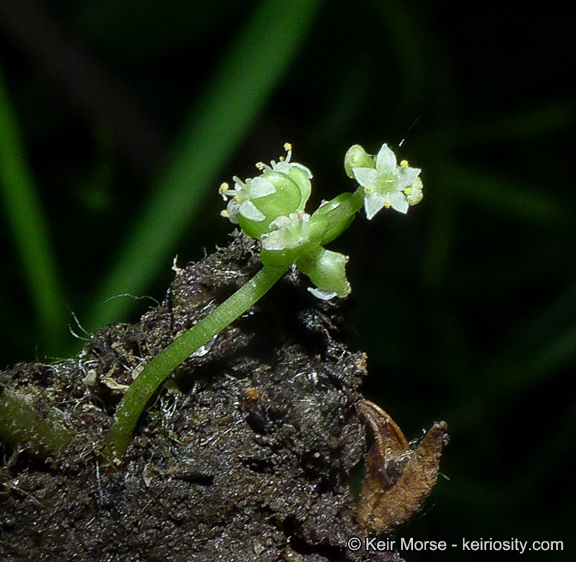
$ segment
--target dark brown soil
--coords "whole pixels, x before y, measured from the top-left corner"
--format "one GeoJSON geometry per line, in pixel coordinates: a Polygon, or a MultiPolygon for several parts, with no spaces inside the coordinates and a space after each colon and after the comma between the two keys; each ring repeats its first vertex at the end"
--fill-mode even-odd
{"type": "Polygon", "coordinates": [[[121,394],[143,364],[247,281],[260,268],[257,250],[247,238],[236,234],[230,246],[185,269],[179,269],[161,307],[145,314],[137,325],[114,324],[95,332],[79,356],[53,365],[21,364],[0,374],[0,384],[26,393],[38,411],[59,408],[67,424],[80,435],[65,451],[42,460],[28,452],[26,444],[0,449],[0,560],[195,561],[398,561],[393,553],[350,552],[346,539],[363,535],[355,520],[356,501],[350,490],[351,471],[361,463],[366,450],[365,429],[355,410],[365,369],[365,356],[348,351],[340,340],[341,311],[336,305],[319,301],[305,290],[306,282],[290,272],[261,302],[182,365],[143,415],[123,470],[112,471],[98,462],[102,439],[121,394]]]}

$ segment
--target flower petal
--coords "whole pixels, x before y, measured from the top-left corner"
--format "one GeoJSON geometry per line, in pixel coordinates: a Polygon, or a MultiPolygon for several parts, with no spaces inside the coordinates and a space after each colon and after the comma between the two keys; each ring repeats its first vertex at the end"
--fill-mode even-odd
{"type": "Polygon", "coordinates": [[[366,195],[364,199],[364,204],[368,220],[370,220],[384,207],[386,199],[382,196],[375,192],[373,192],[366,195]]]}
{"type": "Polygon", "coordinates": [[[238,215],[240,206],[239,202],[235,199],[231,199],[228,203],[226,211],[228,220],[234,224],[238,224],[238,219],[237,215],[238,215]]]}
{"type": "Polygon", "coordinates": [[[337,296],[337,293],[332,291],[333,292],[323,290],[318,288],[308,287],[307,290],[311,293],[318,298],[322,300],[329,300],[337,296]]]}
{"type": "Polygon", "coordinates": [[[239,210],[239,214],[245,218],[252,221],[257,222],[261,222],[265,220],[266,216],[249,200],[245,200],[240,203],[239,210]]]}
{"type": "Polygon", "coordinates": [[[408,210],[409,206],[409,202],[403,192],[398,191],[393,193],[389,194],[388,199],[391,207],[397,211],[406,214],[408,210]]]}
{"type": "Polygon", "coordinates": [[[383,144],[381,148],[376,157],[376,167],[379,172],[391,171],[395,169],[397,164],[396,156],[393,151],[389,148],[387,144],[383,144]]]}
{"type": "Polygon", "coordinates": [[[251,198],[255,199],[259,198],[276,193],[276,188],[272,182],[262,176],[258,176],[249,182],[249,193],[251,198]]]}
{"type": "Polygon", "coordinates": [[[262,246],[265,250],[274,251],[280,251],[286,249],[286,242],[280,230],[276,230],[265,234],[262,237],[262,246]]]}
{"type": "Polygon", "coordinates": [[[406,168],[400,168],[398,183],[399,189],[404,189],[411,186],[419,175],[422,169],[408,167],[406,168]]]}
{"type": "Polygon", "coordinates": [[[377,173],[376,169],[372,168],[362,167],[357,167],[352,169],[357,182],[362,186],[367,187],[371,187],[375,185],[377,178],[377,173]]]}
{"type": "Polygon", "coordinates": [[[296,162],[281,161],[277,163],[273,162],[272,171],[276,171],[281,173],[290,174],[291,169],[294,168],[300,170],[304,173],[307,178],[311,179],[312,175],[311,171],[305,166],[301,164],[296,162]]]}

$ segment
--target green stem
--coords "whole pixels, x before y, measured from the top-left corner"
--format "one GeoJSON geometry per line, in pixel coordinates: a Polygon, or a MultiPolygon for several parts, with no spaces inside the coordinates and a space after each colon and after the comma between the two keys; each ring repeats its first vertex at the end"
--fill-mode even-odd
{"type": "Polygon", "coordinates": [[[364,202],[364,188],[360,187],[353,193],[346,192],[340,195],[321,206],[312,216],[310,221],[312,225],[317,222],[323,225],[329,225],[324,230],[320,244],[324,245],[339,237],[350,225],[356,215],[362,207],[364,202]]]}
{"type": "Polygon", "coordinates": [[[172,372],[178,366],[200,347],[208,342],[217,334],[252,306],[277,282],[289,267],[273,267],[265,266],[249,281],[210,314],[201,320],[150,361],[129,387],[117,409],[105,440],[104,458],[116,464],[120,463],[130,442],[133,431],[148,401],[159,387],[172,372]]]}
{"type": "Polygon", "coordinates": [[[34,454],[42,458],[53,455],[71,442],[74,436],[72,432],[66,428],[63,415],[56,408],[50,408],[47,412],[42,413],[43,408],[35,408],[33,399],[23,391],[8,389],[0,390],[0,440],[13,445],[19,444],[23,445],[34,454]]]}

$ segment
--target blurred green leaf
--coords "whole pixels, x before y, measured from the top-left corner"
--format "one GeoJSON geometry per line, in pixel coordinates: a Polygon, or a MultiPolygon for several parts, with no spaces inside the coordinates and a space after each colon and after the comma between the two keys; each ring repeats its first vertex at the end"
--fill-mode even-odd
{"type": "Polygon", "coordinates": [[[39,332],[38,336],[45,346],[44,352],[57,353],[62,347],[64,334],[67,334],[66,323],[67,312],[57,264],[49,230],[41,201],[26,158],[24,145],[20,135],[18,124],[4,84],[3,77],[0,70],[0,190],[4,209],[19,255],[23,267],[23,271],[36,311],[39,332]]]}
{"type": "Polygon", "coordinates": [[[501,142],[508,142],[512,141],[526,143],[534,139],[540,139],[545,135],[553,134],[566,129],[574,124],[575,111],[573,101],[556,100],[542,107],[530,108],[520,113],[504,114],[495,119],[462,123],[456,127],[452,126],[446,133],[451,135],[459,146],[463,144],[476,145],[484,144],[491,145],[501,142]]]}
{"type": "Polygon", "coordinates": [[[394,0],[372,0],[371,3],[380,18],[383,34],[392,43],[393,63],[397,65],[400,77],[399,84],[402,95],[397,98],[408,111],[430,95],[430,89],[433,84],[433,80],[431,59],[435,53],[429,46],[430,38],[426,36],[420,25],[415,12],[407,2],[394,0]]]}
{"type": "Polygon", "coordinates": [[[446,188],[450,190],[449,195],[457,200],[467,202],[492,213],[538,225],[552,225],[568,221],[570,216],[569,211],[559,198],[552,186],[545,186],[537,187],[510,177],[505,177],[496,171],[468,165],[459,161],[454,161],[449,164],[441,163],[436,164],[437,178],[444,183],[446,188]]]}
{"type": "Polygon", "coordinates": [[[522,326],[516,327],[507,341],[503,342],[502,349],[493,356],[486,367],[493,386],[499,394],[510,394],[530,389],[539,384],[554,377],[562,367],[576,361],[576,289],[572,284],[568,289],[556,296],[525,319],[522,326]]]}
{"type": "Polygon", "coordinates": [[[299,48],[306,38],[316,12],[321,4],[320,0],[297,0],[287,3],[282,0],[262,0],[215,73],[185,125],[170,162],[154,187],[152,195],[141,212],[120,251],[119,257],[97,294],[87,325],[91,329],[121,318],[132,304],[130,299],[105,300],[115,295],[124,293],[139,294],[145,291],[155,273],[160,269],[169,265],[175,245],[204,202],[210,189],[216,189],[219,173],[266,104],[271,94],[289,68],[299,48]]]}

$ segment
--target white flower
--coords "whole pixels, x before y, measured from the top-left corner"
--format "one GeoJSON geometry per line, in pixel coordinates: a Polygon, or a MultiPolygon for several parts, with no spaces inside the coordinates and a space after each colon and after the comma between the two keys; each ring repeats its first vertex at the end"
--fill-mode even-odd
{"type": "Polygon", "coordinates": [[[219,192],[225,202],[230,198],[226,210],[223,214],[233,223],[238,224],[238,213],[247,219],[257,222],[263,222],[266,217],[256,206],[251,199],[257,199],[277,192],[273,183],[261,176],[259,176],[253,179],[249,178],[244,182],[237,177],[232,178],[235,180],[234,188],[230,189],[229,184],[223,183],[220,187],[219,192]]]}
{"type": "Polygon", "coordinates": [[[305,213],[292,213],[288,216],[280,216],[270,223],[270,231],[262,236],[262,246],[265,250],[274,251],[280,251],[290,249],[295,249],[309,241],[308,223],[311,216],[305,213]]]}
{"type": "MultiPolygon", "coordinates": [[[[385,143],[375,157],[375,167],[356,167],[352,168],[353,173],[360,186],[364,187],[364,204],[368,219],[372,219],[374,215],[384,207],[390,207],[402,213],[406,213],[410,204],[415,204],[410,201],[406,190],[414,189],[413,185],[419,180],[419,193],[421,194],[422,184],[418,177],[422,170],[409,167],[407,162],[403,161],[398,166],[395,154],[385,143]]],[[[412,196],[412,200],[416,202],[417,197],[412,196]]]]}

